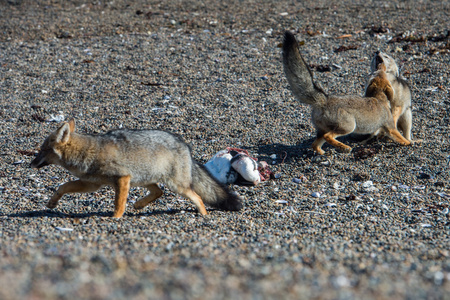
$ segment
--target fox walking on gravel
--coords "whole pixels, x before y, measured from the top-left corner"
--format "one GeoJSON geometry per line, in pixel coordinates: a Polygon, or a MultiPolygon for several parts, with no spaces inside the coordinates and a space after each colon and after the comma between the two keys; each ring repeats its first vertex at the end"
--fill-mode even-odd
{"type": "Polygon", "coordinates": [[[134,207],[140,210],[164,194],[157,184],[159,182],[192,201],[203,216],[207,214],[204,203],[220,209],[233,211],[241,209],[241,204],[237,195],[232,194],[228,189],[216,181],[203,166],[193,160],[189,146],[176,136],[167,132],[158,130],[114,130],[102,135],[87,135],[75,133],[75,123],[73,119],[58,128],[46,138],[37,156],[31,163],[31,167],[38,168],[51,164],[62,166],[79,179],[65,183],[59,187],[46,205],[50,208],[55,208],[63,195],[69,193],[82,193],[93,192],[106,185],[112,186],[115,191],[115,206],[113,217],[120,218],[124,212],[130,187],[139,186],[147,188],[150,194],[134,203],[134,207]]]}
{"type": "MultiPolygon", "coordinates": [[[[312,106],[312,121],[317,131],[317,137],[311,147],[320,154],[324,154],[322,147],[325,141],[344,152],[350,152],[353,148],[336,140],[337,137],[347,135],[352,133],[365,134],[385,134],[393,140],[403,145],[409,145],[411,142],[403,138],[396,128],[391,114],[389,101],[384,93],[367,97],[363,97],[355,95],[338,96],[328,95],[317,85],[313,82],[312,73],[306,64],[299,51],[297,41],[291,32],[286,31],[284,35],[283,52],[283,60],[284,70],[292,91],[296,98],[301,102],[312,106]]],[[[382,83],[390,87],[389,81],[386,80],[382,83]]]]}

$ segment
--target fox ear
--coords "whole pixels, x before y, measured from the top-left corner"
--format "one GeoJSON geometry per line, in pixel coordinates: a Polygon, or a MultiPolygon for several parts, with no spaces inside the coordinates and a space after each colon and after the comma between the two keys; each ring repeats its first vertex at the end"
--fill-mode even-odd
{"type": "Polygon", "coordinates": [[[71,133],[74,132],[75,128],[75,121],[73,117],[72,119],[70,119],[68,123],[70,128],[70,131],[71,133]]]}
{"type": "Polygon", "coordinates": [[[66,123],[59,128],[56,133],[56,143],[66,144],[69,141],[70,137],[71,129],[70,122],[68,123],[66,123]]]}

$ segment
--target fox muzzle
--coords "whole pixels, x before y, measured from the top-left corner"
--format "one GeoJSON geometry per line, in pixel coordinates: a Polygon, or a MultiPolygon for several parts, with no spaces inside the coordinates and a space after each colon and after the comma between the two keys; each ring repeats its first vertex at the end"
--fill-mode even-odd
{"type": "Polygon", "coordinates": [[[31,169],[32,168],[36,168],[38,169],[48,165],[50,164],[47,162],[46,162],[45,158],[43,158],[38,155],[30,164],[31,169]]]}

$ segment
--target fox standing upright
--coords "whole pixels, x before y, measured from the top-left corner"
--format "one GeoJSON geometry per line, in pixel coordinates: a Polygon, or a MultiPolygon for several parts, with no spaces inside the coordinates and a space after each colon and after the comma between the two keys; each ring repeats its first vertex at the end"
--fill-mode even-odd
{"type": "Polygon", "coordinates": [[[164,183],[171,189],[192,201],[203,216],[207,214],[203,201],[211,206],[226,210],[238,210],[242,207],[239,199],[213,178],[204,167],[192,159],[190,149],[180,138],[167,132],[158,130],[114,130],[102,135],[87,135],[75,133],[75,121],[71,120],[61,126],[46,138],[37,156],[31,163],[31,167],[40,168],[49,164],[53,164],[62,166],[79,179],[62,184],[48,202],[47,207],[55,208],[63,194],[81,192],[93,192],[106,185],[112,186],[115,190],[115,208],[113,217],[119,218],[124,214],[129,189],[133,186],[139,186],[147,188],[151,193],[138,201],[133,205],[137,209],[141,209],[161,196],[163,192],[158,186],[158,182],[164,183]]]}
{"type": "Polygon", "coordinates": [[[318,86],[314,83],[311,70],[309,69],[299,51],[297,41],[291,32],[286,31],[284,36],[283,51],[283,60],[284,70],[292,91],[296,98],[301,102],[312,106],[312,121],[317,131],[317,137],[312,146],[314,150],[320,154],[325,154],[321,146],[326,142],[345,152],[350,152],[353,148],[336,140],[336,137],[347,135],[351,133],[366,134],[372,135],[381,133],[386,135],[395,141],[403,145],[410,145],[409,141],[402,137],[395,127],[390,109],[389,101],[386,99],[386,95],[379,97],[363,97],[356,95],[350,95],[340,96],[328,95],[318,86]]]}
{"type": "Polygon", "coordinates": [[[412,118],[411,105],[411,91],[407,82],[400,75],[398,67],[394,59],[385,53],[381,52],[376,52],[371,63],[371,70],[372,74],[379,70],[379,65],[383,64],[386,69],[385,71],[387,79],[390,83],[394,91],[393,97],[389,99],[391,107],[391,112],[393,116],[394,123],[398,129],[402,131],[404,136],[407,140],[411,141],[412,118]]]}
{"type": "MultiPolygon", "coordinates": [[[[372,73],[367,85],[365,93],[365,97],[370,97],[380,99],[391,103],[395,95],[395,92],[390,82],[386,73],[386,67],[384,63],[377,64],[377,70],[372,73]]],[[[391,136],[401,141],[406,139],[396,130],[391,130],[390,132],[391,136]]],[[[395,119],[392,117],[389,122],[389,127],[395,128],[395,119]]],[[[371,138],[378,135],[379,131],[375,131],[371,136],[371,138]]]]}

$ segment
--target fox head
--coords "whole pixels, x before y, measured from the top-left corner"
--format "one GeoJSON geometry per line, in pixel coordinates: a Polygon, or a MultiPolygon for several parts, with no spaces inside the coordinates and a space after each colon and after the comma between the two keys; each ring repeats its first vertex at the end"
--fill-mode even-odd
{"type": "Polygon", "coordinates": [[[373,73],[379,70],[379,66],[380,64],[384,64],[386,73],[390,73],[397,77],[399,76],[399,70],[397,65],[394,59],[390,56],[383,52],[377,51],[375,53],[371,63],[371,72],[373,73]]]}
{"type": "Polygon", "coordinates": [[[35,159],[31,162],[30,167],[35,168],[40,168],[50,164],[59,164],[62,154],[62,148],[71,140],[71,135],[74,131],[75,127],[75,122],[73,118],[68,122],[66,122],[48,136],[43,143],[40,150],[35,159]]]}

